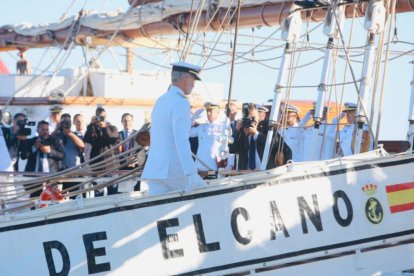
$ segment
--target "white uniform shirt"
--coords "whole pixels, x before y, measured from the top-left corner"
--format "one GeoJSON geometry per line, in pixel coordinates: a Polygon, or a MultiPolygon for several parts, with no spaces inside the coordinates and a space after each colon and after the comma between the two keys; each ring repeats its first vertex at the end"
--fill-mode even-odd
{"type": "Polygon", "coordinates": [[[344,127],[339,133],[340,145],[341,151],[342,149],[343,156],[348,156],[353,155],[352,148],[352,141],[353,137],[354,125],[352,124],[348,124],[344,126],[344,127]]]}
{"type": "MultiPolygon", "coordinates": [[[[217,170],[217,161],[219,161],[219,148],[221,144],[219,143],[218,139],[221,135],[223,127],[223,123],[217,120],[215,122],[211,122],[202,124],[197,127],[191,129],[190,137],[198,137],[198,144],[197,157],[203,162],[207,165],[213,170],[217,170]]],[[[204,171],[209,170],[202,164],[196,159],[196,166],[198,170],[204,171]]]]}
{"type": "Polygon", "coordinates": [[[292,126],[290,126],[285,128],[281,128],[279,129],[279,133],[283,138],[286,144],[288,145],[292,152],[292,160],[296,162],[298,162],[302,161],[302,151],[301,140],[303,129],[299,127],[299,123],[296,123],[292,126]]]}
{"type": "MultiPolygon", "coordinates": [[[[340,144],[342,151],[344,155],[342,156],[346,156],[353,155],[354,153],[352,149],[353,135],[355,130],[354,130],[356,126],[355,124],[350,124],[348,125],[347,125],[341,130],[340,135],[340,144]]],[[[363,131],[368,133],[369,131],[369,126],[366,124],[364,124],[363,129],[363,131]]],[[[373,150],[373,143],[370,143],[368,150],[373,150]]],[[[371,142],[373,139],[371,135],[370,140],[371,142]]],[[[364,139],[363,138],[362,143],[364,143],[364,139]]]]}
{"type": "Polygon", "coordinates": [[[190,113],[190,105],[188,100],[181,89],[171,85],[167,92],[158,99],[155,104],[151,116],[152,123],[150,132],[151,138],[151,144],[146,164],[143,172],[142,177],[146,179],[174,179],[181,178],[188,176],[197,172],[195,164],[192,158],[189,140],[189,135],[191,126],[190,113]]]}
{"type": "Polygon", "coordinates": [[[49,117],[48,117],[44,120],[49,123],[49,132],[50,134],[54,132],[56,128],[57,124],[58,123],[54,121],[49,117]]]}
{"type": "MultiPolygon", "coordinates": [[[[324,120],[317,131],[317,136],[316,141],[312,141],[313,137],[314,127],[312,126],[305,129],[302,134],[302,147],[303,161],[325,160],[334,158],[335,144],[335,133],[336,125],[328,125],[327,127],[324,120]],[[318,156],[315,159],[314,156],[318,156]],[[325,132],[326,126],[327,128],[325,132]],[[332,137],[332,133],[334,134],[332,137]]],[[[303,123],[306,125],[307,121],[303,123]]]]}

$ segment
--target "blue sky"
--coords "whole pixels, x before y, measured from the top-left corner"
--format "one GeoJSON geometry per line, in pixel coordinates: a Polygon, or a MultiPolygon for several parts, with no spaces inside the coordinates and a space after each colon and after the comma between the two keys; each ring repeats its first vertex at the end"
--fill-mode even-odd
{"type": "MultiPolygon", "coordinates": [[[[273,34],[278,27],[263,27],[259,29],[244,29],[239,40],[238,51],[243,52],[247,51],[267,38],[261,47],[257,48],[254,56],[250,53],[246,54],[242,64],[237,64],[235,68],[233,97],[241,101],[263,102],[273,97],[273,91],[277,78],[278,71],[274,68],[279,67],[284,42],[280,40],[280,32],[273,34]],[[254,58],[260,62],[251,62],[254,58]]],[[[380,139],[405,139],[408,126],[407,118],[410,95],[410,84],[413,74],[413,67],[410,63],[413,59],[412,53],[395,59],[388,64],[388,75],[386,81],[380,135],[380,139]]],[[[16,0],[10,1],[0,0],[0,25],[27,22],[38,24],[58,21],[71,4],[73,0],[16,0]]],[[[317,88],[300,88],[296,86],[314,86],[319,83],[322,67],[323,48],[328,38],[322,34],[322,28],[319,27],[309,34],[310,42],[308,49],[300,54],[300,60],[295,60],[295,64],[302,65],[313,62],[312,64],[296,70],[292,83],[296,87],[291,89],[289,98],[299,100],[315,100],[317,96],[317,88]]],[[[397,15],[397,26],[399,43],[391,44],[391,49],[403,53],[414,49],[414,45],[402,42],[414,43],[412,24],[414,17],[414,12],[397,15]]],[[[89,10],[108,11],[119,9],[128,10],[127,0],[75,0],[73,5],[68,11],[68,16],[76,14],[86,2],[85,9],[89,10]]],[[[221,64],[215,61],[227,62],[231,59],[226,52],[230,50],[229,33],[224,33],[220,42],[205,67],[207,69],[221,64]]],[[[230,66],[226,65],[214,69],[204,70],[203,79],[208,82],[219,82],[224,84],[226,94],[228,90],[230,66]]],[[[355,19],[351,45],[355,47],[365,46],[366,32],[363,27],[363,18],[355,19]]],[[[137,49],[136,53],[153,62],[160,64],[165,59],[164,55],[158,54],[152,49],[137,49]]],[[[358,80],[361,75],[363,55],[363,48],[354,50],[352,67],[358,80]]],[[[0,57],[7,65],[12,72],[15,67],[16,52],[0,53],[0,57]]],[[[65,67],[81,66],[83,61],[81,52],[78,48],[72,55],[65,67]]],[[[135,62],[135,68],[139,70],[165,70],[137,58],[135,62]]],[[[344,100],[356,102],[357,98],[355,88],[351,85],[345,85],[344,100]]],[[[338,59],[336,67],[337,83],[343,82],[345,63],[344,59],[338,59]]],[[[44,50],[30,50],[27,55],[33,66],[37,64],[44,50]]],[[[104,67],[116,68],[116,64],[109,53],[104,53],[101,60],[104,67]]],[[[45,61],[39,65],[39,69],[45,68],[58,50],[53,48],[46,56],[45,61]]],[[[347,44],[353,20],[347,20],[344,30],[345,39],[347,44]]],[[[342,91],[342,85],[336,91],[332,90],[330,100],[335,101],[335,92],[338,96],[338,102],[342,91]]],[[[303,24],[302,31],[316,27],[317,23],[303,24]]],[[[213,34],[207,34],[203,45],[207,45],[213,34]]],[[[190,58],[192,62],[197,63],[201,57],[195,55],[190,58]]],[[[201,53],[201,47],[195,45],[194,52],[201,53]]],[[[346,82],[352,81],[348,68],[346,82]]],[[[124,54],[123,49],[113,49],[117,53],[124,54]]],[[[201,35],[199,40],[201,45],[205,37],[201,35]]],[[[178,57],[173,53],[173,60],[178,57]]],[[[168,67],[168,60],[163,64],[168,67]]],[[[125,63],[121,56],[121,64],[125,63]]],[[[397,57],[394,53],[391,57],[397,57]]]]}

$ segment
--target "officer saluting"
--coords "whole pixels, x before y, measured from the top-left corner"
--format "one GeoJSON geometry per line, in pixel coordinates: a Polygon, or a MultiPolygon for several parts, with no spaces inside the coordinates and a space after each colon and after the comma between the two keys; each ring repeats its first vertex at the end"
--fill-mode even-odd
{"type": "Polygon", "coordinates": [[[190,133],[190,137],[198,137],[199,142],[199,146],[197,152],[197,158],[202,161],[202,163],[197,160],[196,165],[197,169],[202,171],[213,170],[218,170],[218,164],[221,160],[219,156],[219,148],[221,144],[219,141],[223,127],[223,122],[219,120],[219,105],[211,102],[206,102],[204,106],[207,113],[208,122],[192,128],[190,133]],[[203,165],[205,164],[209,167],[207,168],[203,165]]]}
{"type": "Polygon", "coordinates": [[[190,104],[187,97],[191,92],[194,86],[195,80],[200,80],[198,75],[201,68],[194,65],[182,62],[173,63],[171,78],[172,83],[167,92],[160,97],[155,104],[151,116],[151,144],[146,164],[141,178],[147,179],[148,189],[148,194],[153,195],[176,190],[180,190],[191,191],[193,188],[205,186],[204,182],[198,174],[194,161],[192,158],[189,139],[191,125],[190,112],[190,104]]]}
{"type": "MultiPolygon", "coordinates": [[[[355,154],[354,153],[355,135],[356,130],[355,119],[357,107],[357,104],[349,102],[344,104],[344,108],[341,115],[346,118],[346,123],[342,130],[339,133],[339,156],[347,156],[355,154]]],[[[370,135],[368,129],[368,125],[364,125],[363,130],[363,139],[361,147],[361,152],[365,152],[370,150],[371,145],[370,140],[371,142],[370,135]]]]}

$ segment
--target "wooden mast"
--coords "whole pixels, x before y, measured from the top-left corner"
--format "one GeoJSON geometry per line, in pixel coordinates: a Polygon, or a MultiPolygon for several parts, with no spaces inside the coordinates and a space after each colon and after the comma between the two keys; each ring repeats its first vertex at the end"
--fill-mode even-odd
{"type": "Polygon", "coordinates": [[[135,59],[134,52],[134,48],[130,48],[129,46],[126,50],[126,72],[132,74],[134,69],[134,57],[135,59]]]}

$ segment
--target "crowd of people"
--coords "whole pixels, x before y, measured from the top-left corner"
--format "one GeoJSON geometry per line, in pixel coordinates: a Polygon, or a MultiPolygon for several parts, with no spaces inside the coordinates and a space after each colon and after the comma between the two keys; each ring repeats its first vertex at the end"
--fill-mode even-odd
{"type": "MultiPolygon", "coordinates": [[[[174,190],[189,190],[206,185],[197,172],[203,171],[234,170],[259,170],[263,159],[269,127],[273,126],[269,155],[266,165],[267,170],[285,164],[290,160],[294,162],[329,159],[353,154],[353,140],[355,129],[355,115],[357,106],[351,102],[345,104],[340,115],[328,123],[327,119],[328,107],[324,107],[322,121],[315,127],[310,123],[314,116],[315,106],[301,118],[301,110],[293,105],[282,105],[276,122],[269,123],[269,110],[265,105],[254,103],[244,103],[240,113],[235,102],[229,102],[222,111],[219,103],[205,102],[204,108],[197,110],[192,108],[187,97],[191,92],[195,81],[200,79],[198,75],[200,69],[196,66],[185,63],[176,63],[172,69],[172,84],[166,93],[157,100],[152,113],[151,124],[146,124],[139,130],[133,129],[134,115],[125,112],[120,119],[124,128],[120,131],[107,120],[105,108],[99,107],[86,127],[84,115],[63,113],[62,106],[53,106],[50,110],[50,118],[37,122],[37,135],[29,139],[31,132],[27,125],[27,116],[22,113],[16,113],[11,120],[11,114],[6,114],[10,126],[2,125],[1,129],[10,157],[10,169],[17,171],[19,166],[19,160],[27,160],[24,172],[54,173],[77,166],[90,159],[90,165],[103,163],[109,171],[114,165],[115,155],[129,152],[131,148],[141,147],[149,155],[142,177],[148,181],[148,194],[157,194],[174,190]],[[346,122],[344,127],[339,128],[340,122],[345,116],[346,122]],[[137,139],[130,139],[134,134],[137,139]]],[[[139,164],[131,164],[122,159],[120,168],[126,170],[136,167],[139,164]]],[[[118,187],[114,185],[107,188],[108,195],[118,193],[118,187]]],[[[65,183],[65,189],[79,183],[65,183]]],[[[37,197],[41,191],[37,191],[30,196],[37,197]]],[[[369,145],[369,134],[364,136],[369,145]]]]}
{"type": "MultiPolygon", "coordinates": [[[[95,114],[87,126],[83,114],[76,114],[72,117],[69,113],[64,113],[61,106],[55,105],[50,108],[50,117],[36,123],[36,135],[32,135],[27,116],[22,113],[15,114],[10,122],[10,126],[2,123],[0,133],[7,148],[10,159],[3,160],[2,170],[36,173],[54,173],[76,167],[89,160],[92,169],[94,164],[103,162],[108,170],[118,167],[122,170],[129,170],[139,165],[135,163],[127,163],[125,158],[112,162],[105,162],[109,160],[116,160],[115,155],[124,153],[133,148],[148,150],[149,142],[145,134],[150,131],[147,124],[139,131],[133,129],[133,115],[129,113],[123,114],[121,120],[124,129],[120,131],[107,120],[105,108],[97,107],[95,114]],[[18,163],[26,160],[24,168],[18,163]],[[135,135],[135,139],[128,139],[131,135],[135,135]],[[119,147],[114,147],[119,144],[119,147]]],[[[118,193],[118,187],[115,185],[107,187],[107,195],[118,193]]],[[[63,189],[70,188],[78,183],[63,183],[63,189]]],[[[32,193],[30,197],[39,197],[41,190],[32,193]]],[[[99,190],[94,194],[98,196],[102,194],[99,190]]]]}

